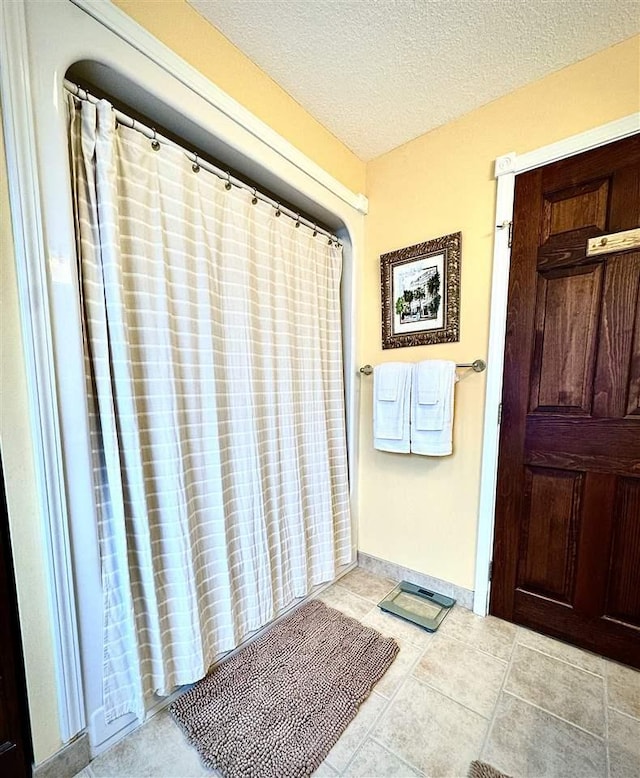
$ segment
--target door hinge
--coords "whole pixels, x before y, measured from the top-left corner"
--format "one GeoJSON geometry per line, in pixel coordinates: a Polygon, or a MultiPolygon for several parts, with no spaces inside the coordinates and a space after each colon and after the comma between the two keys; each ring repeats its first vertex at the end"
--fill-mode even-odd
{"type": "Polygon", "coordinates": [[[508,228],[508,246],[510,247],[512,246],[513,230],[513,222],[505,220],[500,224],[496,225],[497,229],[503,230],[508,228]]]}
{"type": "Polygon", "coordinates": [[[492,560],[489,564],[488,576],[488,580],[491,581],[492,581],[493,575],[493,568],[494,564],[492,560]]]}
{"type": "Polygon", "coordinates": [[[502,402],[500,402],[498,408],[498,422],[497,420],[498,425],[500,425],[502,420],[502,412],[503,406],[502,402]]]}

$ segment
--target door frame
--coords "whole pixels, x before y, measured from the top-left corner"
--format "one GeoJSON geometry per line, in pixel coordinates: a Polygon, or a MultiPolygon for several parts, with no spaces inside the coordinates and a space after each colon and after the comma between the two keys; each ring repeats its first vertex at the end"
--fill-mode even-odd
{"type": "Polygon", "coordinates": [[[478,616],[488,615],[490,588],[490,569],[493,553],[500,425],[500,408],[502,395],[509,271],[511,256],[510,240],[513,218],[515,179],[517,175],[631,136],[640,132],[640,111],[565,139],[520,155],[513,152],[498,157],[495,162],[495,176],[497,184],[492,281],[491,290],[490,329],[487,364],[487,381],[482,448],[480,493],[473,610],[478,616]]]}

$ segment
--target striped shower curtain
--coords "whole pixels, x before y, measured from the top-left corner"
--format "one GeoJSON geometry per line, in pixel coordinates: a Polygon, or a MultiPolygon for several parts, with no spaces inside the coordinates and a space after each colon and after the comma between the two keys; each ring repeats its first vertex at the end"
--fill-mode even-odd
{"type": "Polygon", "coordinates": [[[164,146],[156,152],[142,133],[117,125],[109,102],[82,102],[68,95],[69,127],[85,349],[104,604],[104,702],[108,721],[131,711],[141,718],[151,697],[202,677],[215,656],[236,646],[246,635],[267,623],[315,585],[334,578],[338,567],[351,561],[340,311],[341,248],[285,217],[277,218],[272,207],[202,170],[196,173],[181,150],[164,146]]]}

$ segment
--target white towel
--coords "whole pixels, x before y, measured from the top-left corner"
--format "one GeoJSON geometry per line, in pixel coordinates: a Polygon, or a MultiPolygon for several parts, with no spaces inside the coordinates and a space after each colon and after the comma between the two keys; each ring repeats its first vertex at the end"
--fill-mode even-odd
{"type": "Polygon", "coordinates": [[[394,362],[380,365],[374,368],[373,405],[373,425],[374,447],[379,450],[400,453],[410,453],[410,399],[412,366],[406,363],[394,362]]]}
{"type": "Polygon", "coordinates": [[[413,369],[411,403],[411,453],[432,456],[445,456],[452,454],[452,437],[454,406],[454,386],[457,379],[455,362],[443,360],[428,360],[416,364],[413,369]]]}

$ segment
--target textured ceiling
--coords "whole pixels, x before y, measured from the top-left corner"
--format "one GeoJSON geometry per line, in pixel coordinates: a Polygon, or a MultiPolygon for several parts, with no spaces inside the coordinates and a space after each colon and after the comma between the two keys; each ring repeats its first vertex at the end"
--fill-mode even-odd
{"type": "Polygon", "coordinates": [[[631,36],[640,29],[640,0],[189,0],[190,4],[361,158],[366,161],[523,85],[631,36]]]}

